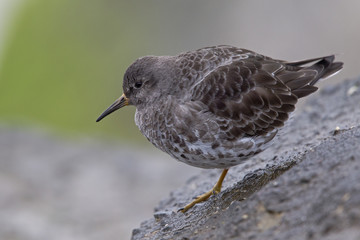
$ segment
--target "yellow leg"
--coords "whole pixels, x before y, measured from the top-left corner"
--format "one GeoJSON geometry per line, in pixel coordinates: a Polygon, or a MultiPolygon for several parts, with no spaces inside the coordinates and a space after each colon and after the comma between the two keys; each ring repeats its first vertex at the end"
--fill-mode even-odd
{"type": "Polygon", "coordinates": [[[212,195],[214,194],[218,194],[221,190],[222,184],[225,177],[228,171],[228,169],[224,169],[219,179],[213,188],[209,191],[197,197],[195,200],[188,204],[184,207],[178,210],[184,213],[190,209],[192,207],[198,203],[205,201],[212,195]]]}

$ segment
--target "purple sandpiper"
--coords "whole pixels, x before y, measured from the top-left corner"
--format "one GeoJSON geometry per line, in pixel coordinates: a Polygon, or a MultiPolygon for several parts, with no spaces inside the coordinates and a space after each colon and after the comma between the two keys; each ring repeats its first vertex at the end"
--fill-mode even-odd
{"type": "Polygon", "coordinates": [[[197,203],[204,201],[212,195],[220,192],[222,183],[229,168],[244,162],[248,159],[266,149],[294,110],[298,99],[306,96],[316,91],[315,83],[342,70],[343,62],[334,62],[334,55],[293,62],[273,59],[245,49],[222,45],[222,46],[209,47],[182,53],[176,56],[147,56],[137,59],[126,71],[123,81],[123,95],[112,104],[97,120],[98,121],[116,110],[128,105],[136,106],[135,122],[142,134],[155,146],[180,161],[193,166],[203,168],[213,168],[224,169],[214,188],[202,195],[181,209],[184,213],[197,203]]]}

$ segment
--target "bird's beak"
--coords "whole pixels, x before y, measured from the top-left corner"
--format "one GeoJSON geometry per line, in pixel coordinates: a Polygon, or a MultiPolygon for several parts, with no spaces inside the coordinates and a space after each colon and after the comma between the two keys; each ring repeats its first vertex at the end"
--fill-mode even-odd
{"type": "Polygon", "coordinates": [[[108,115],[117,110],[129,104],[128,99],[124,94],[119,98],[109,107],[100,115],[96,121],[97,122],[98,122],[108,115]]]}

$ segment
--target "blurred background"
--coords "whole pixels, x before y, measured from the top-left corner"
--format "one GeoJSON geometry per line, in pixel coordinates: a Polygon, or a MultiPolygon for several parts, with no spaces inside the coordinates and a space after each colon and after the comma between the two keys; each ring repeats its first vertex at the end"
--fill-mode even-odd
{"type": "Polygon", "coordinates": [[[62,0],[0,0],[0,239],[128,239],[133,228],[139,227],[141,221],[152,217],[153,207],[173,189],[185,183],[186,179],[201,171],[177,162],[154,148],[141,135],[133,121],[135,109],[130,107],[117,112],[99,123],[94,121],[122,92],[122,76],[126,69],[136,58],[146,55],[170,55],[211,45],[228,44],[252,50],[278,59],[297,60],[336,53],[338,59],[345,62],[345,70],[325,83],[330,84],[359,75],[360,1],[319,0],[227,1],[203,0],[166,1],[62,0]]]}

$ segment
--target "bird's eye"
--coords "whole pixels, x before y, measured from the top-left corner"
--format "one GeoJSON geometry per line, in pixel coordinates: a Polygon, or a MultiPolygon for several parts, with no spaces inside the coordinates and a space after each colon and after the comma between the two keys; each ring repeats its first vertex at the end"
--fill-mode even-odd
{"type": "Polygon", "coordinates": [[[139,81],[135,83],[134,87],[136,88],[140,88],[142,86],[142,82],[139,81]]]}

